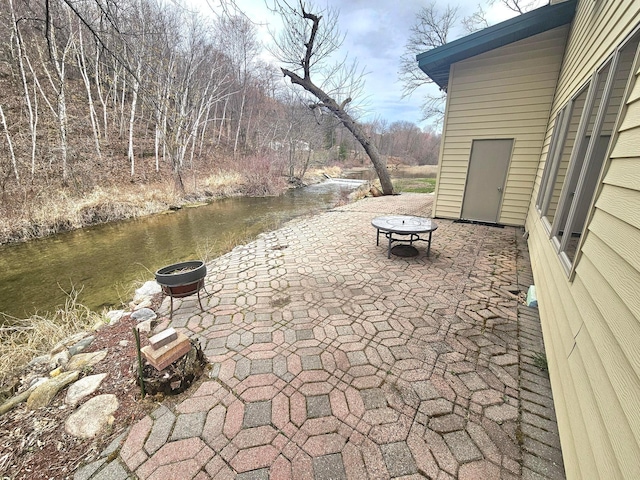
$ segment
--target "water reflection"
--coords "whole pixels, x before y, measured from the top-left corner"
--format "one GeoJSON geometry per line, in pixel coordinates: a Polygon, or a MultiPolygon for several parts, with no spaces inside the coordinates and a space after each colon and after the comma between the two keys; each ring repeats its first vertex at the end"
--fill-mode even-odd
{"type": "Polygon", "coordinates": [[[24,317],[33,313],[50,311],[65,301],[65,292],[74,287],[83,290],[78,300],[93,309],[115,305],[127,300],[129,286],[136,280],[151,279],[154,271],[165,265],[197,257],[205,249],[218,256],[233,238],[242,238],[273,229],[282,222],[299,216],[332,208],[339,201],[344,191],[354,187],[334,182],[326,182],[319,185],[290,191],[280,197],[236,198],[220,200],[200,208],[186,208],[177,212],[93,227],[17,245],[0,246],[0,311],[16,317],[24,317]]]}

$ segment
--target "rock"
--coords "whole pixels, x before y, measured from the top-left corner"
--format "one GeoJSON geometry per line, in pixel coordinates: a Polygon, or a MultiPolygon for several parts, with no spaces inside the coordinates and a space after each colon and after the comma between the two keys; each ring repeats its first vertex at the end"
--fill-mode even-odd
{"type": "Polygon", "coordinates": [[[372,186],[370,189],[370,194],[374,197],[378,197],[383,196],[383,192],[375,186],[372,186]]]}
{"type": "Polygon", "coordinates": [[[13,378],[8,381],[6,385],[0,388],[0,404],[9,398],[14,395],[20,385],[20,381],[16,378],[13,378]]]}
{"type": "Polygon", "coordinates": [[[82,378],[69,387],[65,400],[65,403],[72,406],[76,405],[79,401],[97,390],[107,375],[106,373],[93,375],[82,378]]]}
{"type": "Polygon", "coordinates": [[[113,310],[106,313],[105,316],[108,320],[108,325],[113,325],[119,322],[123,316],[124,316],[125,312],[124,310],[113,310]]]}
{"type": "Polygon", "coordinates": [[[51,355],[50,354],[46,354],[44,355],[38,356],[32,359],[27,365],[27,367],[32,367],[41,365],[49,363],[51,359],[51,355]]]}
{"type": "Polygon", "coordinates": [[[29,382],[29,388],[34,388],[39,385],[47,381],[49,379],[45,377],[36,376],[32,378],[31,378],[29,382]]]}
{"type": "Polygon", "coordinates": [[[96,322],[91,328],[91,330],[95,332],[96,331],[100,330],[108,324],[101,319],[97,321],[96,322]]]}
{"type": "Polygon", "coordinates": [[[109,350],[105,349],[97,352],[85,353],[81,353],[76,355],[72,357],[66,366],[67,370],[81,370],[89,366],[95,365],[101,361],[106,357],[108,351],[109,350]]]}
{"type": "Polygon", "coordinates": [[[36,384],[25,391],[19,394],[12,397],[0,405],[0,415],[2,415],[13,409],[16,406],[21,403],[28,399],[31,394],[36,387],[36,384]]]}
{"type": "Polygon", "coordinates": [[[70,355],[73,356],[81,352],[89,346],[90,346],[93,341],[95,340],[95,336],[91,335],[83,339],[72,346],[68,350],[70,355]]]}
{"type": "Polygon", "coordinates": [[[62,372],[62,367],[59,367],[53,370],[49,373],[50,377],[55,377],[59,376],[62,372]]]}
{"type": "Polygon", "coordinates": [[[153,320],[144,320],[146,321],[142,321],[136,325],[137,330],[141,333],[150,333],[152,328],[152,324],[153,320]]]}
{"type": "Polygon", "coordinates": [[[133,300],[134,303],[139,304],[145,300],[150,298],[162,291],[161,286],[155,281],[146,281],[141,288],[136,289],[135,294],[133,300]]]}
{"type": "Polygon", "coordinates": [[[143,308],[136,311],[131,314],[131,318],[139,322],[150,320],[155,320],[157,317],[156,313],[152,310],[148,308],[143,308]]]}
{"type": "Polygon", "coordinates": [[[127,347],[129,345],[129,341],[127,340],[123,340],[119,341],[119,346],[123,347],[127,347]]]}
{"type": "Polygon", "coordinates": [[[142,299],[141,303],[137,304],[135,302],[131,302],[130,307],[135,311],[136,311],[144,308],[149,309],[150,306],[151,308],[152,302],[150,298],[147,298],[143,300],[142,299]]]}
{"type": "Polygon", "coordinates": [[[82,405],[78,410],[68,417],[65,423],[65,431],[69,434],[78,438],[86,439],[95,437],[105,426],[109,424],[113,413],[116,411],[119,405],[117,398],[114,394],[104,394],[92,398],[82,405]]]}
{"type": "Polygon", "coordinates": [[[68,350],[64,349],[65,350],[59,351],[51,356],[49,363],[49,368],[54,369],[58,367],[63,366],[67,364],[71,356],[68,350]]]}
{"type": "Polygon", "coordinates": [[[31,410],[38,409],[48,405],[58,392],[67,385],[77,380],[79,376],[79,371],[73,371],[65,372],[56,377],[51,378],[39,385],[32,391],[27,400],[27,407],[31,410]]]}
{"type": "Polygon", "coordinates": [[[51,351],[51,355],[54,355],[59,352],[71,345],[72,345],[78,342],[90,334],[87,332],[79,332],[66,338],[56,344],[51,351]]]}

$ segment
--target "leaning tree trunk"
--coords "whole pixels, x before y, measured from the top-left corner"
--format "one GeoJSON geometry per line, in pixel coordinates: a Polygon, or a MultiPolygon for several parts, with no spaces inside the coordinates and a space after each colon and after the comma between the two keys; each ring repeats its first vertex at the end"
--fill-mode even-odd
{"type": "Polygon", "coordinates": [[[362,129],[345,110],[345,106],[352,100],[350,98],[339,104],[308,78],[303,78],[291,71],[283,68],[282,71],[284,75],[290,78],[291,82],[300,86],[312,94],[320,101],[320,105],[330,110],[354,136],[364,149],[372,163],[380,180],[383,193],[387,195],[393,195],[393,186],[384,161],[378,151],[375,145],[371,142],[362,129]]]}

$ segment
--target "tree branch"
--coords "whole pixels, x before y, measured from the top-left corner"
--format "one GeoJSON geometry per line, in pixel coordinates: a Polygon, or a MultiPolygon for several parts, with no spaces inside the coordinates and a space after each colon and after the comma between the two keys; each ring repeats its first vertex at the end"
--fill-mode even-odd
{"type": "Polygon", "coordinates": [[[310,78],[310,69],[311,59],[313,52],[314,44],[318,30],[320,20],[322,17],[305,11],[304,6],[300,1],[301,10],[302,8],[303,18],[312,21],[312,26],[310,35],[309,39],[307,43],[305,43],[306,50],[303,62],[302,64],[305,78],[310,78]]]}

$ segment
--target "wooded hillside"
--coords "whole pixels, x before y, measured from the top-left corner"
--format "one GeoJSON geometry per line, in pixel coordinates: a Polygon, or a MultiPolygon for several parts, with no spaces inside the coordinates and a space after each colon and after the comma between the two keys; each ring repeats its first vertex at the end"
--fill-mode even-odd
{"type": "MultiPolygon", "coordinates": [[[[6,218],[28,209],[56,191],[79,197],[97,188],[132,183],[136,185],[158,183],[169,185],[179,195],[206,188],[201,179],[216,172],[252,172],[256,186],[246,179],[240,180],[249,195],[271,193],[269,186],[287,177],[301,177],[310,161],[329,163],[358,158],[358,148],[334,120],[309,110],[307,101],[286,85],[277,66],[267,64],[258,59],[264,48],[257,40],[255,24],[246,15],[232,14],[207,15],[178,7],[174,3],[149,0],[124,1],[0,0],[0,211],[6,218]]],[[[403,121],[391,124],[382,120],[365,126],[384,155],[404,158],[410,164],[436,163],[438,136],[403,121]]]]}

